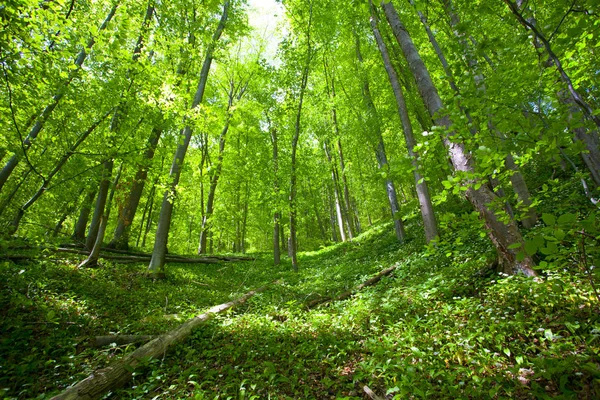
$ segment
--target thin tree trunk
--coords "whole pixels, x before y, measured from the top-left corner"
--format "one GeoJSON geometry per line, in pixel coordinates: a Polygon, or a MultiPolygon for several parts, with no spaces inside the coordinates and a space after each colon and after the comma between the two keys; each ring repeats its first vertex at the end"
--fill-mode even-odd
{"type": "Polygon", "coordinates": [[[63,225],[65,221],[68,217],[70,215],[76,210],[77,203],[79,198],[80,198],[82,193],[84,192],[84,188],[81,188],[77,196],[75,201],[68,205],[65,211],[57,222],[57,223],[52,231],[52,237],[56,237],[61,230],[63,225]]]}
{"type": "MultiPolygon", "coordinates": [[[[379,124],[379,118],[377,110],[371,96],[368,77],[363,77],[363,95],[365,100],[368,117],[367,126],[375,136],[378,142],[375,153],[379,168],[385,171],[389,168],[381,128],[379,124]]],[[[397,198],[397,194],[395,186],[392,180],[388,177],[384,182],[392,217],[394,222],[394,227],[397,240],[401,243],[405,241],[405,232],[403,223],[399,214],[399,204],[397,198]]],[[[362,55],[360,51],[360,45],[359,38],[356,36],[356,52],[359,63],[362,63],[362,55]]]]}
{"type": "Polygon", "coordinates": [[[107,202],[108,194],[114,161],[111,159],[104,163],[103,172],[98,191],[98,194],[94,211],[86,239],[85,244],[85,248],[91,251],[93,248],[97,238],[101,220],[101,218],[105,211],[105,207],[107,202]]]}
{"type": "Polygon", "coordinates": [[[534,35],[534,45],[537,50],[543,48],[547,52],[549,59],[543,68],[547,68],[553,65],[557,68],[563,82],[567,88],[568,94],[567,96],[562,89],[558,93],[558,99],[566,105],[569,109],[571,119],[579,119],[575,117],[576,109],[579,109],[583,114],[584,119],[590,120],[596,125],[596,129],[589,130],[584,127],[580,127],[573,129],[575,133],[574,140],[583,142],[587,151],[586,153],[582,153],[582,157],[596,185],[600,187],[600,139],[599,135],[600,127],[600,113],[584,100],[580,93],[575,89],[570,77],[564,69],[560,60],[554,52],[548,39],[546,38],[538,27],[535,17],[525,19],[522,14],[522,10],[524,1],[520,0],[515,3],[508,0],[504,0],[521,25],[526,29],[532,31],[534,35]]]}
{"type": "Polygon", "coordinates": [[[48,185],[56,174],[60,171],[77,149],[87,138],[108,116],[111,113],[109,112],[104,115],[84,132],[78,138],[64,155],[60,159],[55,166],[43,180],[41,185],[31,198],[22,205],[17,212],[17,214],[13,220],[9,229],[10,234],[14,234],[18,229],[22,218],[26,212],[48,189],[48,185]]]}
{"type": "Polygon", "coordinates": [[[328,195],[329,217],[332,233],[332,238],[333,242],[338,242],[338,239],[336,225],[336,215],[334,202],[331,193],[331,189],[328,188],[328,195]]]}
{"type": "MultiPolygon", "coordinates": [[[[514,161],[512,154],[508,153],[505,157],[505,167],[512,172],[510,180],[514,190],[525,212],[521,222],[525,228],[532,228],[537,221],[537,212],[531,207],[532,203],[527,185],[523,177],[514,161]]],[[[478,61],[474,55],[470,45],[464,34],[459,31],[458,26],[460,22],[458,15],[454,11],[451,0],[443,0],[444,6],[450,18],[450,22],[456,36],[460,43],[469,68],[470,68],[478,93],[484,94],[486,87],[483,74],[478,71],[478,61]]],[[[505,142],[507,138],[505,134],[497,130],[493,121],[493,116],[488,112],[488,128],[500,141],[505,142]]],[[[497,179],[490,178],[494,189],[497,195],[502,198],[505,198],[504,191],[501,187],[497,179]]],[[[508,214],[514,219],[514,213],[511,205],[507,198],[505,205],[508,214]]],[[[436,51],[443,65],[445,58],[438,45],[436,51]]],[[[474,126],[471,116],[467,114],[468,119],[471,125],[474,126]]],[[[436,40],[432,32],[430,39],[436,40]]],[[[458,89],[454,86],[453,88],[458,95],[458,89]]],[[[428,28],[427,22],[423,22],[427,30],[428,28]]],[[[444,67],[447,68],[447,62],[444,67]]],[[[469,110],[463,110],[467,113],[469,110]]]]}
{"type": "Polygon", "coordinates": [[[337,219],[340,235],[342,242],[346,242],[346,236],[344,218],[339,192],[338,188],[339,188],[337,175],[335,170],[335,166],[332,160],[327,141],[324,141],[324,150],[330,167],[332,179],[334,193],[335,207],[337,219]]]}
{"type": "Polygon", "coordinates": [[[155,185],[153,185],[148,195],[147,201],[146,201],[143,212],[140,224],[138,235],[136,242],[136,247],[139,247],[140,240],[142,236],[143,232],[148,231],[144,229],[146,221],[146,216],[150,207],[150,213],[151,211],[151,204],[153,203],[153,199],[155,190],[155,185]]]}
{"type": "MultiPolygon", "coordinates": [[[[468,186],[466,196],[485,222],[489,236],[497,251],[499,258],[499,263],[505,272],[512,274],[522,273],[528,276],[535,276],[534,262],[531,257],[524,255],[522,259],[518,258],[517,254],[524,251],[524,242],[516,224],[509,216],[498,218],[502,211],[490,209],[490,205],[497,201],[497,197],[486,185],[474,178],[470,178],[465,182],[468,186]]],[[[455,170],[473,175],[474,167],[466,149],[462,143],[453,143],[450,138],[456,133],[452,131],[452,123],[448,115],[440,114],[443,104],[427,70],[412,41],[392,4],[383,2],[382,6],[389,23],[406,59],[418,85],[419,91],[432,117],[436,119],[436,124],[447,129],[447,134],[444,139],[451,160],[455,170]]]]}
{"type": "MultiPolygon", "coordinates": [[[[164,194],[155,239],[153,255],[148,268],[148,271],[153,274],[164,275],[164,270],[165,258],[173,208],[173,198],[179,180],[181,169],[184,159],[192,134],[192,128],[189,124],[183,130],[181,135],[182,139],[175,153],[169,177],[169,185],[164,194]]],[[[213,53],[217,43],[224,29],[227,19],[230,0],[225,0],[223,8],[223,12],[217,28],[213,35],[212,40],[208,47],[200,75],[200,79],[192,104],[191,109],[195,109],[202,102],[209,73],[213,58],[213,53]]]]}
{"type": "MultiPolygon", "coordinates": [[[[410,158],[413,169],[413,174],[422,217],[424,225],[424,230],[427,243],[438,238],[438,234],[437,223],[427,184],[424,178],[419,171],[420,167],[418,160],[418,155],[415,151],[416,141],[414,137],[406,103],[400,82],[397,74],[391,62],[387,48],[379,32],[375,15],[371,19],[371,26],[383,60],[396,100],[399,114],[401,121],[409,158],[410,158]]],[[[383,141],[380,145],[383,146],[383,141]]]]}
{"type": "MultiPolygon", "coordinates": [[[[352,237],[353,237],[360,233],[360,226],[355,222],[354,217],[355,211],[354,207],[354,203],[350,195],[349,187],[347,178],[346,169],[342,145],[341,138],[338,138],[337,143],[337,147],[339,159],[344,195],[344,199],[346,207],[348,221],[352,231],[352,237]]],[[[337,124],[337,118],[336,120],[336,126],[337,124]]]]}
{"type": "Polygon", "coordinates": [[[296,116],[294,135],[292,139],[290,190],[289,200],[290,212],[289,216],[290,222],[290,238],[288,251],[291,257],[293,270],[298,271],[297,251],[296,212],[297,214],[296,199],[297,191],[296,160],[297,146],[301,129],[301,117],[304,97],[308,81],[311,57],[312,59],[311,42],[312,8],[312,0],[311,0],[309,12],[309,19],[306,36],[307,48],[306,58],[302,73],[298,106],[296,116]]]}
{"type": "Polygon", "coordinates": [[[85,232],[87,224],[91,210],[91,206],[95,198],[97,189],[95,186],[93,189],[89,191],[81,206],[81,208],[78,219],[75,225],[74,230],[72,237],[75,241],[83,243],[86,237],[85,232]]]}
{"type": "MultiPolygon", "coordinates": [[[[60,102],[66,93],[69,85],[81,69],[84,62],[87,57],[89,51],[95,43],[95,40],[92,36],[88,41],[85,48],[80,51],[74,63],[75,67],[70,71],[66,80],[62,83],[50,102],[43,110],[37,118],[35,123],[24,140],[21,145],[23,152],[26,152],[42,130],[45,124],[51,116],[54,110],[60,102]]],[[[15,153],[9,160],[0,172],[0,192],[8,179],[21,159],[22,154],[15,153]]],[[[104,21],[98,30],[99,33],[106,29],[116,12],[119,2],[118,0],[113,5],[104,21]]]]}
{"type": "Polygon", "coordinates": [[[272,146],[273,148],[273,181],[275,204],[273,231],[273,243],[274,261],[274,265],[280,265],[280,256],[279,235],[281,214],[279,210],[279,194],[280,190],[278,174],[279,167],[278,140],[277,129],[273,127],[270,128],[272,146]]]}
{"type": "Polygon", "coordinates": [[[21,187],[26,181],[33,170],[32,168],[29,168],[22,177],[21,179],[13,189],[6,197],[3,201],[0,206],[0,216],[6,211],[8,207],[20,189],[21,187]]]}
{"type": "Polygon", "coordinates": [[[214,210],[214,201],[217,185],[221,174],[224,155],[224,151],[226,140],[226,136],[229,128],[230,120],[230,116],[228,116],[224,127],[221,133],[219,141],[219,153],[216,167],[212,177],[206,204],[206,211],[204,214],[202,222],[198,249],[197,254],[206,254],[207,238],[209,227],[209,222],[214,210]]]}

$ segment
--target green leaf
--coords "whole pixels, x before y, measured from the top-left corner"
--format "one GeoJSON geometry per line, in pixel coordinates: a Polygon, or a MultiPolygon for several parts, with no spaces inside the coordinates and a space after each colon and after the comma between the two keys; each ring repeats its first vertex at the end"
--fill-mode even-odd
{"type": "Polygon", "coordinates": [[[577,217],[575,214],[569,213],[568,213],[561,215],[558,219],[558,224],[565,224],[574,223],[577,221],[577,217]]]}
{"type": "Polygon", "coordinates": [[[555,225],[556,221],[556,218],[551,214],[545,213],[542,215],[542,219],[547,226],[551,226],[555,225]]]}
{"type": "Polygon", "coordinates": [[[539,247],[537,243],[533,240],[526,240],[525,243],[525,250],[527,254],[531,256],[535,254],[537,251],[539,247]]]}

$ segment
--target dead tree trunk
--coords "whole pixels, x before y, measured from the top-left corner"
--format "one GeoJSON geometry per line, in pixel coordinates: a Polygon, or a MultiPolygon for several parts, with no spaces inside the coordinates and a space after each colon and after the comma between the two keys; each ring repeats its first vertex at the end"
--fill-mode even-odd
{"type": "Polygon", "coordinates": [[[235,300],[213,307],[205,313],[199,315],[189,320],[175,329],[158,337],[129,354],[119,361],[114,363],[103,369],[97,370],[85,379],[52,398],[52,400],[88,400],[99,399],[108,391],[121,387],[131,379],[133,370],[145,360],[163,356],[171,347],[182,342],[198,327],[210,319],[213,315],[224,312],[236,306],[244,303],[256,294],[266,290],[266,286],[247,293],[235,300]]]}

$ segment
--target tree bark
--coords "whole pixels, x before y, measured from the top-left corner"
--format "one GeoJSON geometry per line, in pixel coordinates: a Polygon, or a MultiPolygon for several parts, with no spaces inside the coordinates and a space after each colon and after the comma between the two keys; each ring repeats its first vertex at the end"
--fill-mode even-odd
{"type": "Polygon", "coordinates": [[[173,346],[182,342],[189,337],[193,330],[206,322],[216,314],[224,312],[238,305],[243,304],[254,295],[267,289],[267,285],[258,289],[249,292],[237,299],[213,307],[205,313],[199,315],[189,320],[175,329],[154,339],[126,356],[122,360],[113,363],[107,367],[96,371],[85,379],[52,398],[52,400],[88,400],[99,399],[108,391],[121,387],[131,379],[133,370],[145,360],[163,356],[173,346]]]}
{"type": "Polygon", "coordinates": [[[403,91],[395,69],[392,64],[387,48],[379,31],[375,14],[371,19],[372,30],[379,48],[396,100],[398,109],[398,113],[400,117],[409,158],[413,168],[413,174],[423,222],[425,235],[427,243],[437,239],[439,235],[434,211],[427,184],[420,172],[420,167],[417,154],[414,149],[416,144],[403,91]]]}
{"type": "MultiPolygon", "coordinates": [[[[21,145],[23,153],[27,151],[42,130],[45,124],[51,116],[54,110],[58,105],[66,93],[69,85],[78,73],[88,55],[87,51],[91,49],[95,43],[95,40],[92,36],[88,41],[85,48],[81,50],[74,62],[75,68],[70,71],[66,80],[62,83],[50,102],[43,110],[37,118],[35,123],[24,140],[21,145]]],[[[0,172],[0,193],[4,185],[18,164],[21,158],[21,154],[15,153],[9,160],[0,172]]],[[[115,14],[120,1],[116,1],[110,10],[102,25],[99,27],[98,32],[105,30],[115,14]]]]}
{"type": "MultiPolygon", "coordinates": [[[[110,195],[109,195],[101,217],[99,229],[92,249],[88,258],[79,265],[78,268],[89,267],[94,267],[98,266],[98,258],[104,239],[107,225],[109,220],[112,201],[122,172],[123,163],[121,163],[111,188],[110,195]]],[[[111,170],[112,172],[112,165],[111,170]]]]}
{"type": "Polygon", "coordinates": [[[452,142],[452,137],[455,133],[452,129],[452,123],[448,115],[443,113],[443,103],[419,54],[406,29],[402,23],[392,3],[383,2],[382,7],[389,23],[407,61],[417,83],[421,95],[430,113],[431,117],[435,119],[436,124],[447,130],[444,141],[454,168],[457,171],[472,175],[464,182],[467,186],[466,196],[485,222],[488,231],[488,235],[495,247],[499,257],[499,263],[505,272],[511,274],[522,273],[528,276],[536,276],[536,272],[532,269],[535,264],[532,258],[526,255],[521,258],[517,256],[520,251],[524,255],[524,242],[516,224],[508,215],[502,216],[503,211],[490,209],[490,205],[497,201],[497,196],[484,184],[474,177],[474,167],[467,151],[462,143],[452,142]]]}
{"type": "MultiPolygon", "coordinates": [[[[191,139],[192,132],[192,128],[189,124],[183,130],[181,134],[182,139],[175,153],[169,177],[169,185],[164,194],[155,239],[153,255],[148,268],[148,272],[152,274],[164,275],[164,270],[165,258],[173,208],[174,197],[176,193],[176,189],[179,181],[181,169],[188,146],[191,139]]],[[[212,40],[208,47],[200,74],[200,79],[192,104],[191,109],[195,109],[202,102],[209,73],[213,58],[213,53],[224,29],[227,19],[230,2],[229,0],[225,0],[222,15],[216,30],[213,35],[212,40]]]]}

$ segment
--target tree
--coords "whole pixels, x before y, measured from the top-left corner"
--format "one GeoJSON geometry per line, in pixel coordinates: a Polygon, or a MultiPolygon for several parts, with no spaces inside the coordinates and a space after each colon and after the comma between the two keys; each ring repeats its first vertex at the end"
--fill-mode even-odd
{"type": "MultiPolygon", "coordinates": [[[[181,170],[185,155],[192,136],[192,127],[188,123],[181,133],[181,141],[178,145],[173,161],[169,176],[169,185],[164,194],[157,228],[152,256],[148,269],[151,274],[164,275],[164,269],[166,250],[172,215],[174,198],[178,182],[180,178],[181,170]]],[[[199,106],[203,99],[214,52],[218,42],[224,30],[227,19],[230,6],[230,0],[225,0],[221,17],[217,27],[213,35],[211,43],[207,47],[203,65],[200,74],[199,82],[191,106],[192,111],[199,106]]]]}
{"type": "Polygon", "coordinates": [[[530,256],[519,257],[519,251],[524,252],[524,242],[516,224],[508,215],[503,216],[501,211],[489,208],[497,199],[496,195],[476,177],[474,165],[464,145],[452,138],[457,134],[453,129],[451,120],[443,110],[443,103],[423,62],[406,29],[402,23],[392,3],[383,2],[382,7],[394,34],[410,67],[418,86],[420,94],[436,124],[446,130],[444,141],[454,168],[459,173],[463,174],[467,188],[465,193],[466,197],[480,214],[486,225],[488,236],[496,248],[500,264],[505,272],[512,274],[517,273],[522,273],[528,276],[537,275],[533,269],[534,263],[530,256]]]}

